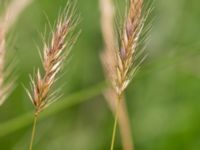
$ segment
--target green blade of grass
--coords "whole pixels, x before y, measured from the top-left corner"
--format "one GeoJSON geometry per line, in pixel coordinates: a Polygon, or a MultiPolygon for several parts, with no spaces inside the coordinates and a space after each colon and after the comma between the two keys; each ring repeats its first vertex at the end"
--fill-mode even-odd
{"type": "MultiPolygon", "coordinates": [[[[105,88],[105,84],[104,82],[96,85],[87,89],[85,89],[70,95],[60,100],[43,112],[42,113],[40,117],[40,120],[46,118],[70,107],[77,105],[86,101],[92,98],[101,94],[105,88]]],[[[10,134],[14,132],[32,124],[34,113],[35,112],[31,111],[23,115],[10,120],[4,123],[0,124],[0,137],[2,137],[10,134]]]]}

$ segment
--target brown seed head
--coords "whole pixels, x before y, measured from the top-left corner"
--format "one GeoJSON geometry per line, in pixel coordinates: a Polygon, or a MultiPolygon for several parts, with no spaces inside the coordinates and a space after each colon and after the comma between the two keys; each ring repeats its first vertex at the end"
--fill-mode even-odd
{"type": "Polygon", "coordinates": [[[128,85],[130,81],[130,72],[132,71],[132,67],[134,62],[135,51],[138,43],[138,41],[141,31],[143,25],[142,18],[142,14],[143,0],[130,0],[130,5],[128,13],[125,19],[125,21],[122,34],[121,37],[121,45],[119,49],[119,53],[117,55],[117,70],[116,88],[117,93],[120,94],[125,90],[128,85]]]}
{"type": "MultiPolygon", "coordinates": [[[[0,17],[0,105],[1,105],[13,90],[14,86],[14,83],[16,79],[16,77],[15,75],[11,76],[14,71],[12,67],[11,68],[5,67],[5,56],[7,51],[5,45],[6,42],[5,37],[6,35],[9,31],[13,24],[14,24],[21,13],[28,5],[33,0],[14,0],[9,3],[5,10],[0,17]]],[[[14,63],[11,63],[11,67],[12,65],[14,63]]]]}
{"type": "Polygon", "coordinates": [[[56,100],[57,100],[57,97],[55,97],[54,93],[50,93],[50,91],[56,80],[57,75],[61,69],[64,59],[66,55],[69,51],[70,50],[69,43],[71,42],[66,39],[74,25],[73,23],[74,23],[71,19],[67,19],[63,18],[59,19],[56,26],[55,31],[52,32],[52,36],[51,41],[49,44],[44,44],[43,57],[43,59],[44,75],[42,76],[39,70],[38,68],[38,70],[35,79],[35,81],[32,80],[32,84],[33,92],[31,95],[28,91],[28,93],[36,109],[36,113],[38,113],[48,106],[50,104],[56,100]],[[68,48],[68,52],[65,51],[66,48],[68,48]]]}
{"type": "Polygon", "coordinates": [[[5,96],[4,85],[3,87],[4,75],[4,61],[5,49],[5,45],[4,34],[2,29],[0,26],[0,105],[3,104],[3,103],[5,99],[4,94],[5,96]]]}
{"type": "Polygon", "coordinates": [[[5,83],[5,80],[10,76],[11,72],[5,68],[5,56],[6,52],[5,45],[5,34],[3,26],[0,26],[0,105],[4,104],[3,103],[12,91],[13,89],[14,80],[12,79],[5,83]]]}

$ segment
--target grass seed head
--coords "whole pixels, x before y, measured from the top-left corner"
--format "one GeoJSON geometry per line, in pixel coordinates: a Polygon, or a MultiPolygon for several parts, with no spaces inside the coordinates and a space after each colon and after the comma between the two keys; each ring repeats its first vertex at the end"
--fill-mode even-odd
{"type": "Polygon", "coordinates": [[[133,68],[135,61],[136,50],[143,25],[142,12],[143,4],[143,0],[130,0],[130,3],[128,12],[125,18],[122,34],[120,36],[120,40],[118,41],[121,41],[119,49],[117,53],[117,63],[116,74],[117,74],[115,83],[115,87],[118,94],[121,95],[128,85],[132,77],[131,78],[133,68]]]}
{"type": "Polygon", "coordinates": [[[53,102],[57,100],[57,96],[55,96],[51,90],[54,84],[57,79],[57,76],[61,69],[63,65],[64,61],[67,57],[70,51],[71,47],[75,41],[77,39],[71,37],[70,35],[77,23],[77,20],[74,20],[72,15],[71,15],[67,17],[65,13],[63,13],[59,18],[56,24],[55,30],[53,32],[52,30],[51,40],[48,44],[44,42],[43,56],[42,61],[44,70],[44,74],[42,75],[39,69],[35,75],[35,81],[31,78],[32,92],[28,92],[29,95],[36,109],[36,113],[38,113],[47,107],[53,102]]]}

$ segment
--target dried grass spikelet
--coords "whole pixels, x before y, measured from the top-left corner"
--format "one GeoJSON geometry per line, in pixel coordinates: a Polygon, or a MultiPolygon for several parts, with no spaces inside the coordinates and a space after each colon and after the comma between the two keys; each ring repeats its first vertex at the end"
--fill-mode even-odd
{"type": "Polygon", "coordinates": [[[10,72],[6,71],[5,62],[5,55],[6,51],[5,44],[5,33],[3,29],[3,28],[0,27],[0,107],[6,99],[8,97],[12,90],[13,85],[13,81],[15,80],[10,81],[9,83],[5,83],[5,81],[10,74],[10,72]]]}
{"type": "Polygon", "coordinates": [[[11,69],[7,67],[5,61],[6,50],[5,43],[5,33],[3,29],[4,28],[0,26],[0,106],[1,106],[13,90],[14,86],[15,78],[11,77],[12,73],[13,70],[9,70],[11,69]]]}
{"type": "Polygon", "coordinates": [[[16,75],[13,75],[13,66],[11,66],[15,63],[11,62],[9,65],[6,63],[5,56],[7,52],[6,47],[6,35],[9,31],[13,24],[14,24],[21,13],[32,0],[12,0],[6,8],[5,12],[0,16],[0,107],[13,90],[14,88],[14,84],[16,79],[16,75]]]}
{"type": "Polygon", "coordinates": [[[142,15],[143,1],[144,0],[130,0],[130,5],[128,13],[125,19],[122,33],[119,38],[120,43],[119,44],[119,50],[116,55],[117,55],[117,62],[115,86],[116,92],[117,90],[118,95],[122,95],[124,91],[127,87],[131,80],[137,68],[137,65],[135,61],[136,55],[137,54],[136,50],[138,45],[138,41],[140,37],[144,24],[144,20],[142,15]]]}
{"type": "Polygon", "coordinates": [[[5,88],[3,84],[4,82],[4,69],[5,63],[4,65],[5,61],[4,63],[5,51],[5,38],[3,29],[0,27],[0,105],[2,105],[5,100],[7,96],[7,92],[6,94],[7,88],[5,88]]]}
{"type": "Polygon", "coordinates": [[[61,70],[63,66],[65,59],[69,56],[71,49],[73,45],[76,41],[78,34],[76,35],[73,34],[73,30],[74,30],[80,18],[75,15],[76,11],[75,9],[75,5],[72,6],[70,0],[65,9],[58,19],[55,29],[52,33],[51,39],[49,43],[44,43],[43,56],[42,60],[44,71],[43,75],[38,68],[37,72],[34,78],[35,79],[31,78],[31,82],[32,90],[27,92],[32,102],[35,107],[35,113],[32,132],[30,145],[29,146],[29,150],[32,150],[35,132],[35,129],[38,116],[40,112],[46,108],[51,104],[56,101],[59,97],[57,91],[53,91],[52,88],[57,80],[57,76],[58,74],[61,70]]]}
{"type": "Polygon", "coordinates": [[[67,17],[66,18],[65,13],[63,13],[58,20],[55,31],[52,31],[52,38],[50,43],[48,44],[44,43],[43,58],[42,60],[44,69],[44,75],[41,75],[39,68],[35,76],[35,82],[31,77],[32,91],[33,92],[28,92],[30,98],[35,107],[35,111],[36,115],[51,104],[52,103],[58,99],[56,92],[49,93],[52,87],[57,79],[57,75],[60,71],[62,67],[64,61],[68,56],[70,52],[71,48],[71,47],[74,43],[76,39],[76,38],[72,37],[74,38],[69,39],[69,37],[72,31],[76,25],[78,20],[75,20],[73,14],[67,17]]]}
{"type": "MultiPolygon", "coordinates": [[[[115,13],[114,6],[112,0],[100,0],[101,21],[102,32],[104,43],[105,45],[104,50],[101,54],[101,60],[103,67],[105,76],[109,84],[109,85],[104,92],[104,96],[108,104],[114,115],[116,111],[116,105],[117,93],[116,93],[114,88],[113,88],[112,84],[114,84],[114,80],[116,76],[115,67],[116,65],[115,44],[114,23],[114,17],[115,13]]],[[[133,139],[131,133],[130,121],[129,118],[125,101],[124,102],[124,98],[120,104],[120,110],[119,117],[118,121],[121,138],[123,149],[124,150],[133,150],[134,148],[133,143],[133,139]]]]}
{"type": "MultiPolygon", "coordinates": [[[[107,67],[108,72],[113,73],[112,77],[110,79],[116,94],[116,104],[117,102],[116,109],[115,120],[113,130],[111,145],[110,150],[114,150],[115,137],[116,135],[117,123],[120,118],[120,112],[121,110],[120,105],[124,99],[124,92],[127,87],[129,84],[140,63],[138,64],[136,60],[138,56],[136,55],[138,54],[137,50],[139,43],[139,41],[144,24],[145,17],[144,19],[143,14],[143,0],[130,0],[129,3],[127,13],[125,16],[123,25],[122,30],[117,30],[118,36],[118,44],[117,42],[118,48],[115,48],[114,52],[116,57],[115,57],[114,61],[115,61],[114,65],[107,67]],[[112,67],[111,69],[109,68],[112,67]],[[113,72],[114,69],[114,74],[113,72]]],[[[104,60],[107,58],[105,57],[102,59],[104,60]]],[[[130,148],[134,149],[134,146],[130,148]]]]}

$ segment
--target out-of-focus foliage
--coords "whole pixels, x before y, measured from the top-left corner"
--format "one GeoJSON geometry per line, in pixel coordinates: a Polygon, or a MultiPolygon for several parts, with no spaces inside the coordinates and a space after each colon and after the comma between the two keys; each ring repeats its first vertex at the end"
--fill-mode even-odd
{"type": "MultiPolygon", "coordinates": [[[[199,28],[200,24],[200,0],[155,0],[153,5],[154,7],[153,15],[154,21],[149,36],[149,41],[147,45],[148,57],[141,67],[134,79],[126,94],[127,101],[136,148],[136,150],[199,150],[200,146],[200,81],[200,32],[199,28]]],[[[108,149],[110,144],[113,121],[112,115],[103,97],[97,96],[84,103],[51,116],[43,120],[38,123],[34,150],[41,150],[70,149],[73,150],[103,150],[108,149]]],[[[16,66],[18,78],[17,87],[14,92],[0,109],[0,124],[34,109],[28,98],[22,85],[29,86],[29,74],[32,74],[35,68],[41,65],[40,59],[38,54],[37,45],[42,49],[42,42],[40,34],[44,32],[46,25],[48,29],[48,19],[52,25],[60,9],[65,6],[67,0],[58,0],[54,1],[46,0],[35,0],[23,13],[9,34],[7,46],[10,58],[13,56],[17,57],[18,63],[16,66]]],[[[78,0],[77,7],[82,19],[79,25],[82,33],[77,43],[73,49],[71,60],[63,76],[58,85],[63,86],[64,97],[74,92],[99,83],[104,80],[99,54],[103,47],[100,25],[100,14],[97,0],[78,0]]],[[[0,138],[0,149],[5,150],[18,150],[27,149],[29,142],[31,131],[31,126],[29,126],[6,136],[0,138]]],[[[119,136],[116,149],[122,150],[119,136]]],[[[0,8],[4,8],[2,4],[9,1],[0,0],[0,8]]]]}

